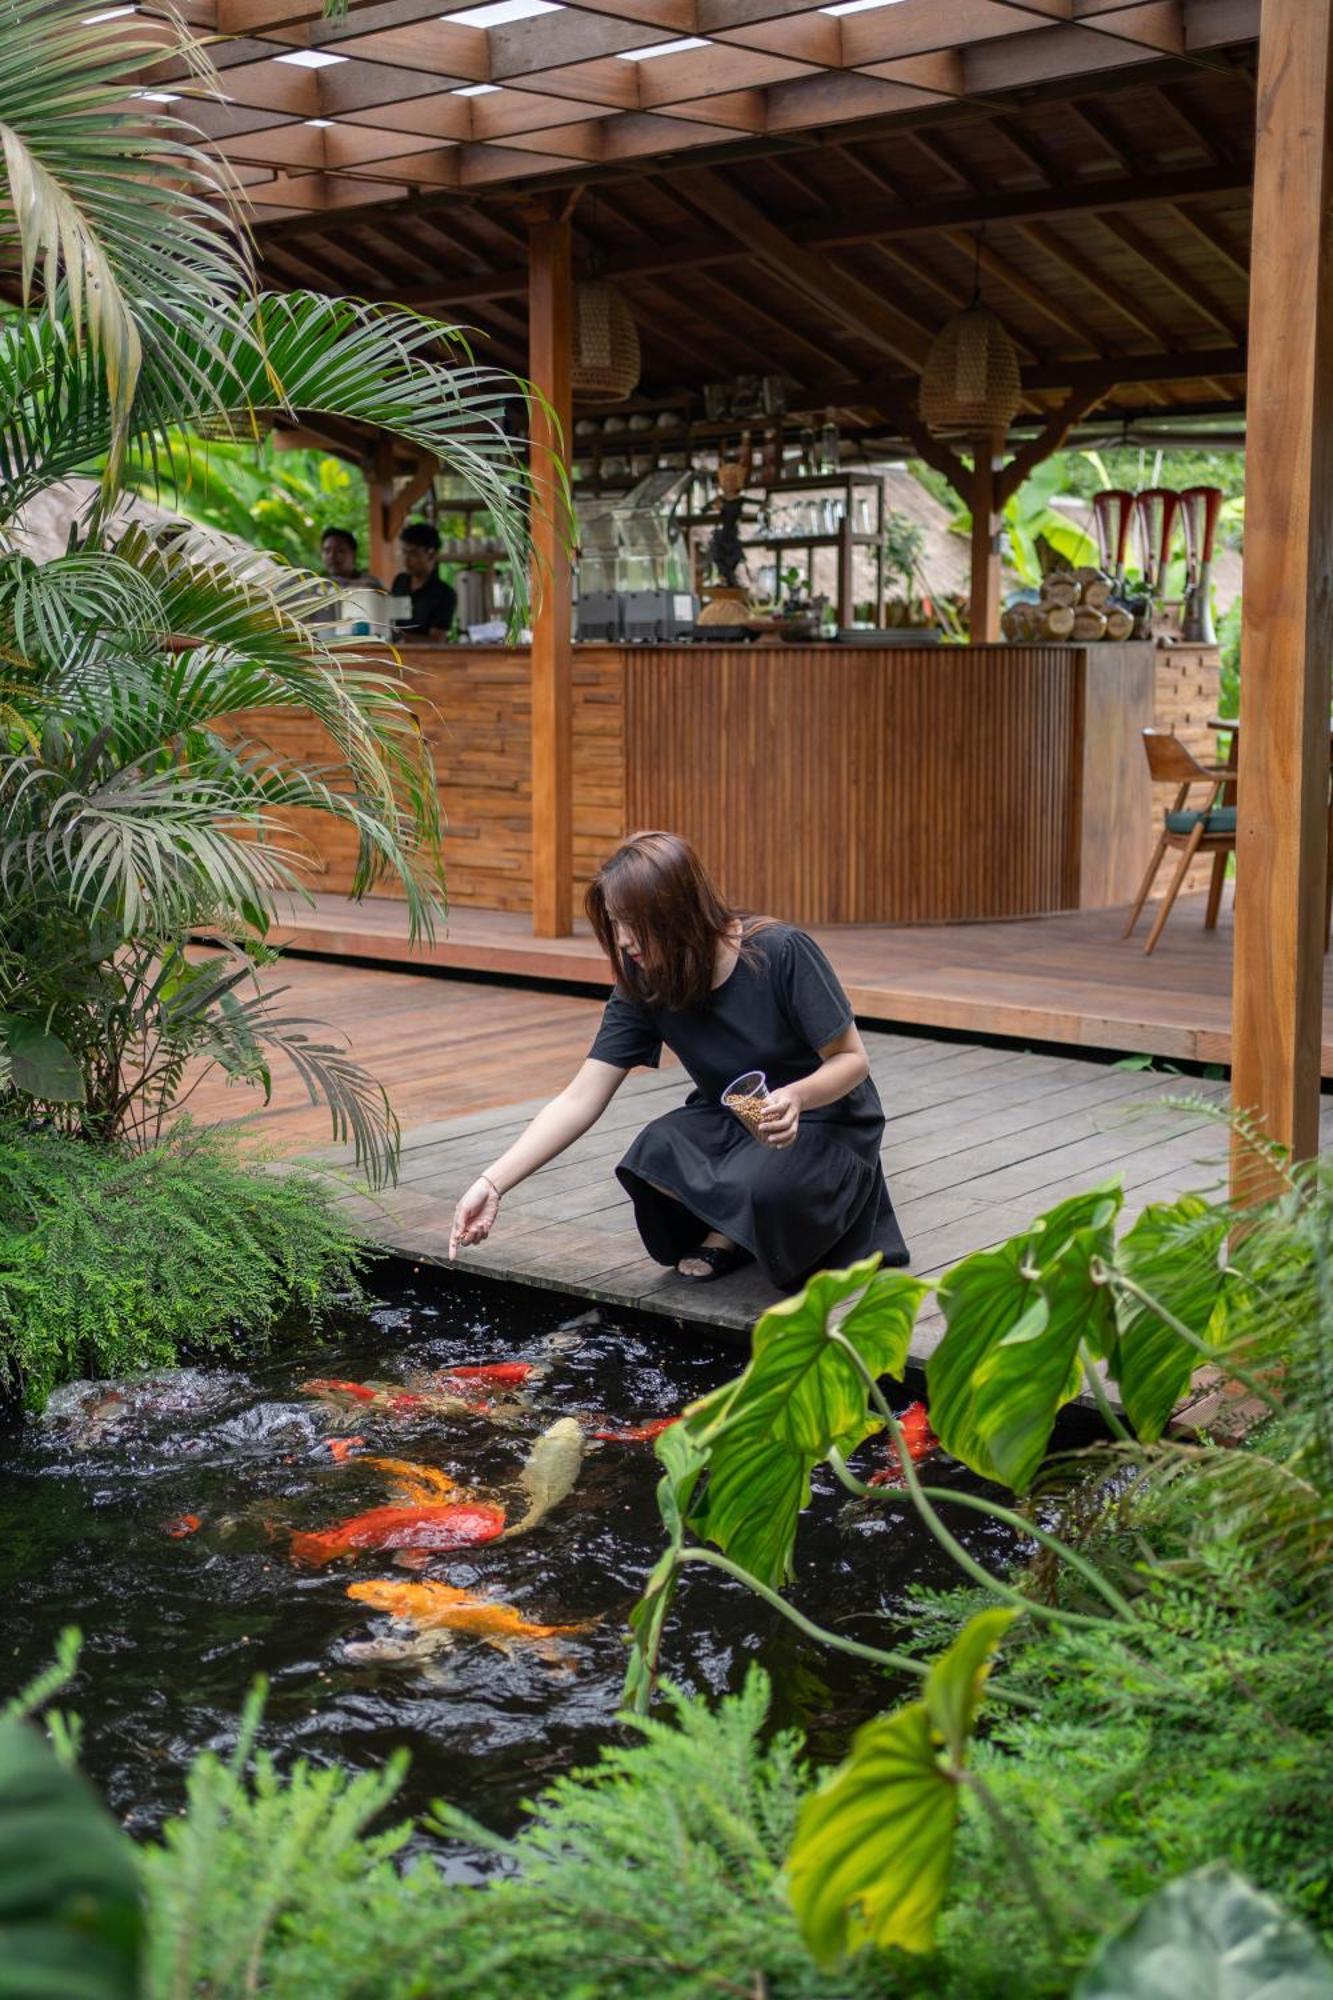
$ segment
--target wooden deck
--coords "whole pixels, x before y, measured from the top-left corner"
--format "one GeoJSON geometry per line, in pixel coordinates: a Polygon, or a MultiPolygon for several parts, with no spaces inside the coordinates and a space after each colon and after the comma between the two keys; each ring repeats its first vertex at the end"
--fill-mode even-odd
{"type": "MultiPolygon", "coordinates": [[[[1155,953],[1146,957],[1140,947],[1152,912],[1142,918],[1137,940],[1122,941],[1124,911],[1108,910],[1009,921],[941,926],[836,926],[812,932],[827,950],[862,1020],[909,1028],[941,1028],[968,1034],[1222,1064],[1230,1061],[1232,930],[1229,906],[1212,935],[1202,927],[1202,897],[1182,898],[1155,953]]],[[[354,905],[341,897],[323,896],[293,915],[285,935],[293,949],[344,958],[573,983],[606,993],[607,969],[586,924],[566,940],[535,939],[525,915],[465,909],[452,911],[446,933],[429,947],[408,948],[402,905],[385,897],[354,905]]],[[[1333,985],[1326,976],[1322,1069],[1333,1077],[1333,985]]]]}
{"type": "MultiPolygon", "coordinates": [[[[1126,1220],[1150,1201],[1222,1182],[1225,1128],[1162,1101],[1186,1088],[1220,1099],[1222,1088],[1063,1055],[870,1030],[866,1037],[888,1120],[883,1158],[917,1272],[927,1276],[1023,1227],[1039,1210],[1072,1191],[1118,1174],[1127,1190],[1126,1220]]],[[[279,967],[289,1008],[347,1032],[364,1062],[388,1083],[405,1129],[402,1184],[380,1198],[347,1191],[346,1202],[371,1233],[408,1257],[445,1262],[452,1205],[465,1186],[508,1144],[537,1106],[563,1085],[589,1045],[601,1007],[593,998],[308,960],[279,967]]],[[[508,1197],[492,1240],[465,1255],[464,1268],[731,1331],[745,1330],[773,1296],[750,1270],[713,1285],[695,1286],[645,1259],[613,1169],[636,1127],[683,1097],[684,1078],[675,1065],[630,1077],[601,1123],[563,1157],[508,1197]]],[[[325,1114],[308,1104],[295,1080],[278,1076],[274,1105],[246,1125],[275,1150],[330,1159],[325,1114]]],[[[253,1100],[210,1080],[190,1106],[201,1119],[238,1120],[253,1100]]],[[[919,1329],[918,1359],[934,1341],[936,1324],[926,1318],[919,1329]]]]}

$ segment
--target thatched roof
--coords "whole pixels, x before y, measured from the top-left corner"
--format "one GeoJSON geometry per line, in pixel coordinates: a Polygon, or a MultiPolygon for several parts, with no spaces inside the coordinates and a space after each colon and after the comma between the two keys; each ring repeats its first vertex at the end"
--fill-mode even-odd
{"type": "MultiPolygon", "coordinates": [[[[87,477],[71,477],[31,499],[6,531],[17,549],[40,563],[65,553],[71,527],[85,519],[99,490],[97,481],[87,477]]],[[[163,526],[176,518],[167,510],[136,496],[126,496],[117,506],[114,522],[124,528],[134,521],[151,528],[163,526]]]]}

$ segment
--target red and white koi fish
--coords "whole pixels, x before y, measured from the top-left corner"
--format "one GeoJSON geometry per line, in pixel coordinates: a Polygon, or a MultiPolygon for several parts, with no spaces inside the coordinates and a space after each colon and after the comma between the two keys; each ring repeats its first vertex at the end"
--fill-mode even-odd
{"type": "Polygon", "coordinates": [[[362,1416],[379,1415],[398,1420],[436,1416],[472,1415],[485,1413],[491,1406],[484,1385],[458,1381],[423,1390],[411,1390],[397,1384],[376,1382],[357,1383],[336,1378],[313,1378],[300,1385],[301,1391],[339,1412],[362,1416]]]}

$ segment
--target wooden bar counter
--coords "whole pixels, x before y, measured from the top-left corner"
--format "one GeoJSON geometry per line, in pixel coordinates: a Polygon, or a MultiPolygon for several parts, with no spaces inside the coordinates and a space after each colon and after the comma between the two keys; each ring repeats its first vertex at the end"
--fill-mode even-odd
{"type": "MultiPolygon", "coordinates": [[[[734,902],[805,924],[959,922],[1101,907],[1131,898],[1151,844],[1153,805],[1139,733],[1156,717],[1157,656],[1150,645],[845,646],[805,645],[576,646],[573,654],[573,809],[576,894],[619,837],[636,827],[668,826],[692,838],[734,902]]],[[[403,650],[404,665],[428,706],[426,721],[447,816],[446,869],[453,904],[522,912],[531,908],[530,658],[518,647],[421,646],[403,650]]],[[[349,884],[352,847],[339,830],[320,829],[321,890],[336,892],[349,884]]],[[[319,754],[312,726],[272,715],[264,732],[276,743],[319,754]]]]}

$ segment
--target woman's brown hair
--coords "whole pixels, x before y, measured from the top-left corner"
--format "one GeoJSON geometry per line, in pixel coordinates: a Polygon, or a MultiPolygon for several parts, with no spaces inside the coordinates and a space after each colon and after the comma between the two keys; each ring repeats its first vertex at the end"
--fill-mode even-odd
{"type": "Polygon", "coordinates": [[[603,863],[586,894],[584,909],[622,987],[647,1005],[675,1011],[699,1010],[707,1004],[713,987],[717,947],[734,939],[739,918],[718,893],[690,842],[666,830],[634,833],[603,863]],[[613,931],[616,920],[634,935],[640,958],[638,965],[626,960],[617,948],[613,931]]]}

